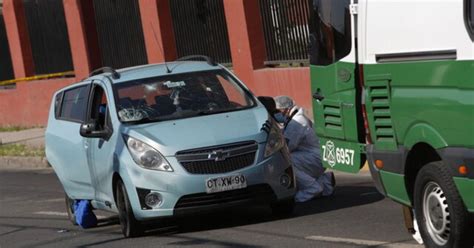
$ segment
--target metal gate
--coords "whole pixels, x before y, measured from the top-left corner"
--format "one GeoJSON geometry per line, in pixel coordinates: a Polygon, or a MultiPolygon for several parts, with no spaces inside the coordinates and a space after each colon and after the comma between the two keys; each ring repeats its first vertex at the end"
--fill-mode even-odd
{"type": "Polygon", "coordinates": [[[303,63],[308,62],[308,50],[309,30],[308,26],[309,10],[308,0],[259,0],[261,14],[267,53],[267,57],[266,64],[303,63]]]}
{"type": "Polygon", "coordinates": [[[231,57],[230,50],[227,27],[224,10],[223,0],[170,0],[170,5],[177,50],[179,57],[190,55],[206,55],[211,57],[221,63],[231,63],[231,57]]]}
{"type": "Polygon", "coordinates": [[[102,65],[116,68],[120,68],[144,64],[148,63],[142,27],[139,9],[139,5],[138,0],[93,0],[99,46],[101,51],[102,65]]]}
{"type": "Polygon", "coordinates": [[[69,41],[62,0],[23,0],[29,35],[35,68],[35,74],[44,74],[69,71],[73,70],[73,66],[69,41]]]}
{"type": "Polygon", "coordinates": [[[12,79],[14,78],[13,68],[12,67],[12,63],[7,36],[6,32],[5,25],[2,13],[0,11],[0,81],[12,79]]]}

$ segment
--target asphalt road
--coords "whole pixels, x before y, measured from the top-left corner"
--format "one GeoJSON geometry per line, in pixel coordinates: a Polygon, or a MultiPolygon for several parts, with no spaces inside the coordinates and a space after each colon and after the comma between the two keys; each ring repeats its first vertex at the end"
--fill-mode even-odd
{"type": "Polygon", "coordinates": [[[370,176],[367,172],[357,175],[337,174],[337,194],[329,198],[318,199],[297,205],[294,215],[285,219],[273,218],[269,209],[260,207],[233,209],[226,212],[205,215],[184,219],[172,219],[149,228],[155,229],[148,232],[146,236],[132,239],[123,239],[116,216],[103,212],[96,212],[101,220],[99,227],[85,230],[73,225],[67,220],[62,188],[52,170],[18,171],[1,170],[0,175],[0,247],[159,247],[163,246],[176,247],[348,247],[419,247],[405,230],[400,206],[380,195],[373,186],[370,176]]]}

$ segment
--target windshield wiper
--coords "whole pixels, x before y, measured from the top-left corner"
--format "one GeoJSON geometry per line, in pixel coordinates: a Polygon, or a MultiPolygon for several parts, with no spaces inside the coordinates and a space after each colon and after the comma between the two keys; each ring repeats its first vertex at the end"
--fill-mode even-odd
{"type": "Polygon", "coordinates": [[[200,111],[195,112],[195,115],[198,116],[202,116],[214,114],[216,112],[202,110],[200,111]]]}
{"type": "Polygon", "coordinates": [[[138,120],[124,121],[124,123],[131,124],[141,124],[153,122],[159,121],[159,119],[155,118],[144,117],[144,118],[138,120]]]}
{"type": "Polygon", "coordinates": [[[197,115],[201,116],[204,115],[209,115],[222,113],[235,111],[240,109],[236,108],[232,108],[234,109],[223,109],[215,111],[205,110],[197,111],[197,115]]]}

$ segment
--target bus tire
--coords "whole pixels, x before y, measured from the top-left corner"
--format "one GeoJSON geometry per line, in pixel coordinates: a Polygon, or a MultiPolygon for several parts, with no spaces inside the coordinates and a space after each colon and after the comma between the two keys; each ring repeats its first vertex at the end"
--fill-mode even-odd
{"type": "Polygon", "coordinates": [[[470,230],[471,218],[465,207],[453,180],[453,175],[450,168],[444,165],[441,161],[429,163],[422,168],[416,178],[414,190],[414,198],[415,214],[418,221],[420,232],[426,247],[473,247],[474,241],[470,230]]]}

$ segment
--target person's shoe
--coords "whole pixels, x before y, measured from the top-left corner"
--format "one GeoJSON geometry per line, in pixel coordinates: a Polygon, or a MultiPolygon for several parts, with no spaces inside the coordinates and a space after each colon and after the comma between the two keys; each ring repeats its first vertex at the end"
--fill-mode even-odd
{"type": "Polygon", "coordinates": [[[336,181],[335,176],[333,172],[329,172],[331,175],[331,184],[334,189],[336,186],[336,181]]]}
{"type": "Polygon", "coordinates": [[[323,193],[324,198],[325,197],[329,197],[334,195],[335,194],[335,190],[336,182],[335,177],[333,172],[325,172],[326,181],[325,184],[326,190],[325,188],[325,193],[323,193]]]}
{"type": "Polygon", "coordinates": [[[333,172],[329,172],[331,173],[331,184],[333,192],[332,192],[331,196],[333,196],[335,194],[336,188],[336,181],[335,176],[333,172]]]}

